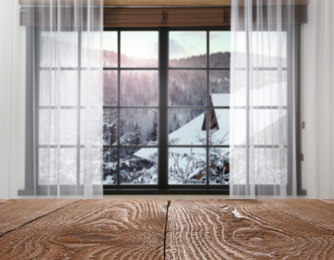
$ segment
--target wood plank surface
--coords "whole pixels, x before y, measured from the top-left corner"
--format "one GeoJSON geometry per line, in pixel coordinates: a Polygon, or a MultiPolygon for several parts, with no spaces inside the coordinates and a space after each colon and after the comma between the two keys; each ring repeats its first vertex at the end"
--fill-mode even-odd
{"type": "Polygon", "coordinates": [[[332,200],[327,199],[323,200],[324,202],[334,204],[334,199],[332,200]]]}
{"type": "Polygon", "coordinates": [[[169,209],[166,239],[166,259],[334,259],[334,205],[317,200],[265,200],[261,201],[251,200],[180,200],[171,202],[169,209]]]}
{"type": "Polygon", "coordinates": [[[40,217],[45,215],[58,209],[66,206],[79,200],[68,200],[46,199],[28,199],[26,200],[0,200],[0,236],[10,231],[18,228],[40,217]]]}
{"type": "Polygon", "coordinates": [[[168,200],[103,200],[86,200],[75,203],[28,224],[19,229],[4,235],[0,239],[0,259],[122,259],[164,259],[164,237],[168,200]]]}

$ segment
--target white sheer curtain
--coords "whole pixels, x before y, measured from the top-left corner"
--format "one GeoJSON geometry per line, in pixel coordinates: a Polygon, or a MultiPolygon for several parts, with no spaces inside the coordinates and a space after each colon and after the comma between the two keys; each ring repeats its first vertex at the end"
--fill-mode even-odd
{"type": "Polygon", "coordinates": [[[231,86],[230,125],[231,129],[230,150],[231,177],[230,184],[230,194],[232,198],[243,196],[247,198],[254,198],[258,196],[272,196],[281,198],[290,195],[296,195],[296,115],[296,85],[297,81],[296,32],[293,1],[284,1],[286,5],[284,7],[281,0],[232,0],[231,47],[231,86]]]}
{"type": "Polygon", "coordinates": [[[334,0],[311,0],[308,10],[308,23],[303,26],[302,31],[302,44],[301,48],[302,64],[301,68],[302,86],[302,99],[303,121],[305,121],[305,128],[303,132],[302,146],[304,155],[304,161],[302,164],[302,182],[303,188],[307,190],[307,195],[309,198],[334,199],[334,107],[333,103],[334,97],[334,18],[334,0]]]}
{"type": "Polygon", "coordinates": [[[8,184],[8,197],[15,197],[22,195],[60,197],[64,195],[90,197],[103,195],[102,177],[103,173],[102,164],[103,85],[102,50],[103,15],[103,0],[74,0],[40,1],[21,0],[19,5],[17,0],[11,2],[11,32],[7,36],[11,41],[11,57],[10,64],[11,70],[9,115],[9,160],[5,175],[0,178],[8,184]],[[24,166],[18,167],[17,163],[24,166]]]}

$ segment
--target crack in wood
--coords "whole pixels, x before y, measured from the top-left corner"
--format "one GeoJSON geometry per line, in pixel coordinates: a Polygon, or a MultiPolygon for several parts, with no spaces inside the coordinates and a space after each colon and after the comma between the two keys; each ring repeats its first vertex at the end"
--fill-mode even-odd
{"type": "Polygon", "coordinates": [[[8,234],[21,228],[38,220],[52,213],[57,212],[57,211],[65,208],[81,201],[82,200],[78,200],[71,203],[58,208],[52,211],[46,213],[28,221],[21,225],[17,226],[16,227],[6,231],[0,234],[0,239],[7,234],[8,234]]]}
{"type": "Polygon", "coordinates": [[[168,200],[166,212],[166,220],[165,224],[164,237],[164,249],[163,247],[164,253],[164,259],[166,259],[166,239],[167,239],[166,237],[167,233],[168,217],[169,209],[171,202],[172,201],[168,200]]]}

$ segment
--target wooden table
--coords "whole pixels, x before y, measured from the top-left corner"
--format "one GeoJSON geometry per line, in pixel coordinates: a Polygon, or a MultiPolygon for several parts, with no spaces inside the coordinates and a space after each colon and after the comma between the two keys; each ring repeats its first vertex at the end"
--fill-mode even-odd
{"type": "Polygon", "coordinates": [[[195,259],[334,259],[334,200],[176,200],[105,200],[0,200],[0,259],[195,259]]]}

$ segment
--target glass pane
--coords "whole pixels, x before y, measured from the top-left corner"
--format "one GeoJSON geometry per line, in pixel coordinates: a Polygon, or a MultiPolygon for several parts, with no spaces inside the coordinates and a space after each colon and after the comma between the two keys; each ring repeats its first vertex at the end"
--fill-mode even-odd
{"type": "Polygon", "coordinates": [[[54,145],[56,142],[56,133],[59,133],[57,143],[64,145],[76,145],[77,141],[77,110],[71,109],[62,109],[58,110],[50,109],[39,109],[39,145],[54,145]],[[59,117],[57,120],[56,113],[59,117]]]}
{"type": "Polygon", "coordinates": [[[210,171],[209,176],[210,184],[219,184],[228,185],[229,183],[230,176],[229,171],[230,168],[229,163],[229,150],[225,148],[219,148],[215,147],[217,148],[211,148],[209,152],[209,159],[210,165],[209,167],[210,171]]]}
{"type": "Polygon", "coordinates": [[[281,144],[287,145],[288,140],[287,139],[288,134],[287,133],[288,128],[287,123],[287,109],[252,109],[249,111],[245,109],[236,109],[231,111],[231,116],[238,118],[237,122],[234,122],[233,129],[233,139],[234,144],[242,146],[246,144],[247,136],[251,136],[250,141],[255,145],[262,145],[275,146],[281,144]],[[250,130],[248,134],[247,129],[246,125],[248,112],[251,119],[250,130]]]}
{"type": "Polygon", "coordinates": [[[207,72],[203,70],[199,71],[189,70],[170,70],[169,73],[169,106],[206,106],[207,92],[207,72]]]}
{"type": "MultiPolygon", "coordinates": [[[[245,148],[234,148],[233,156],[230,157],[231,165],[233,172],[233,184],[239,184],[244,185],[250,182],[250,183],[264,185],[283,185],[288,183],[288,171],[287,167],[288,163],[287,148],[277,148],[269,147],[267,148],[263,148],[251,149],[251,152],[249,153],[249,149],[245,148]],[[247,158],[247,154],[250,155],[249,162],[252,173],[256,173],[256,178],[252,178],[253,174],[249,175],[244,169],[244,167],[235,167],[238,165],[246,165],[247,158]]],[[[264,186],[259,186],[259,189],[267,189],[269,188],[264,186]]],[[[261,193],[265,195],[265,192],[261,193]]],[[[261,190],[258,192],[262,192],[261,190]]]]}
{"type": "Polygon", "coordinates": [[[158,71],[121,71],[121,89],[120,87],[121,94],[121,106],[158,106],[159,92],[159,84],[158,71]]]}
{"type": "Polygon", "coordinates": [[[85,148],[81,148],[80,151],[80,184],[101,184],[103,176],[101,174],[101,170],[104,166],[104,162],[102,156],[104,156],[102,147],[97,147],[93,148],[91,147],[87,147],[85,148]],[[89,160],[86,159],[89,158],[89,160]]]}
{"type": "MultiPolygon", "coordinates": [[[[287,106],[287,71],[254,70],[255,71],[251,71],[252,84],[251,89],[249,93],[249,106],[264,106],[268,107],[283,106],[287,106]]],[[[247,72],[245,71],[238,70],[234,72],[236,77],[234,78],[236,89],[235,89],[232,97],[234,106],[247,106],[247,72]]]]}
{"type": "Polygon", "coordinates": [[[113,32],[109,31],[107,32],[103,32],[103,53],[104,63],[104,67],[117,67],[118,63],[118,47],[117,32],[113,32]]]}
{"type": "Polygon", "coordinates": [[[157,170],[158,154],[158,150],[155,148],[144,148],[138,149],[129,148],[125,149],[120,149],[120,184],[157,184],[158,182],[157,170]]]}
{"type": "Polygon", "coordinates": [[[169,33],[169,67],[206,67],[207,61],[206,52],[207,54],[206,43],[206,32],[202,31],[174,31],[169,33]]]}
{"type": "Polygon", "coordinates": [[[130,32],[122,31],[121,34],[121,67],[158,67],[158,31],[135,31],[130,32]]]}
{"type": "Polygon", "coordinates": [[[101,33],[99,32],[94,32],[90,31],[92,32],[81,32],[81,66],[85,68],[86,67],[92,68],[101,66],[100,63],[102,60],[100,49],[101,43],[103,39],[101,33]]]}
{"type": "Polygon", "coordinates": [[[288,140],[288,136],[287,132],[288,128],[287,121],[287,109],[255,109],[251,111],[252,119],[252,131],[251,135],[254,137],[253,141],[255,145],[266,145],[270,146],[277,145],[287,145],[288,140]]]}
{"type": "Polygon", "coordinates": [[[118,157],[117,153],[117,149],[113,149],[107,148],[103,150],[103,184],[105,185],[116,184],[117,182],[117,157],[118,157]]]}
{"type": "Polygon", "coordinates": [[[75,71],[40,71],[40,89],[39,96],[40,106],[55,106],[57,101],[60,106],[76,106],[78,101],[78,73],[75,71]]]}
{"type": "Polygon", "coordinates": [[[117,145],[118,139],[118,129],[117,125],[118,117],[118,113],[117,109],[104,109],[103,114],[103,145],[117,145]]]}
{"type": "Polygon", "coordinates": [[[104,89],[100,71],[98,70],[88,70],[84,71],[81,71],[81,81],[80,92],[81,96],[80,101],[82,106],[87,106],[85,105],[91,106],[102,107],[103,105],[103,93],[104,89]]]}
{"type": "Polygon", "coordinates": [[[228,145],[229,143],[229,134],[230,130],[229,123],[229,109],[214,109],[214,108],[208,110],[209,127],[210,131],[209,132],[210,144],[213,145],[228,145]]]}
{"type": "Polygon", "coordinates": [[[217,107],[218,106],[229,106],[230,104],[230,72],[228,71],[211,70],[209,73],[210,78],[209,81],[209,88],[212,100],[212,105],[217,107]]]}
{"type": "Polygon", "coordinates": [[[169,148],[168,173],[168,184],[206,184],[206,150],[202,148],[196,148],[186,147],[184,148],[169,148]]]}
{"type": "Polygon", "coordinates": [[[277,68],[278,66],[287,67],[287,32],[262,32],[253,32],[250,34],[241,31],[234,34],[235,40],[237,44],[231,45],[231,49],[235,52],[236,57],[235,62],[235,66],[240,68],[244,68],[247,63],[247,59],[251,62],[250,66],[254,68],[258,67],[261,68],[277,68]],[[244,44],[247,40],[247,36],[252,42],[252,48],[249,52],[251,53],[251,57],[246,57],[248,56],[244,54],[247,52],[246,48],[248,44],[244,44]]]}
{"type": "Polygon", "coordinates": [[[219,68],[229,68],[230,66],[230,49],[231,33],[229,32],[215,31],[211,31],[210,34],[210,55],[209,59],[210,67],[219,68]]]}
{"type": "Polygon", "coordinates": [[[169,145],[206,145],[206,129],[203,130],[203,125],[205,121],[205,109],[169,109],[169,145]]]}
{"type": "Polygon", "coordinates": [[[78,32],[41,32],[40,43],[41,43],[40,64],[41,67],[78,67],[78,32]]]}
{"type": "Polygon", "coordinates": [[[120,129],[121,133],[120,140],[121,145],[128,145],[132,146],[143,145],[156,146],[158,143],[158,109],[121,109],[120,114],[120,129]]]}
{"type": "Polygon", "coordinates": [[[58,183],[66,185],[72,184],[76,184],[77,170],[77,149],[73,148],[61,148],[59,151],[58,167],[55,167],[56,159],[56,155],[57,149],[51,148],[39,148],[39,185],[45,185],[54,184],[58,183]],[[58,168],[58,171],[54,170],[58,168]]]}
{"type": "Polygon", "coordinates": [[[119,74],[115,71],[105,71],[104,74],[104,95],[103,93],[104,101],[104,105],[109,106],[115,106],[117,105],[118,95],[118,79],[117,74],[119,74]]]}

